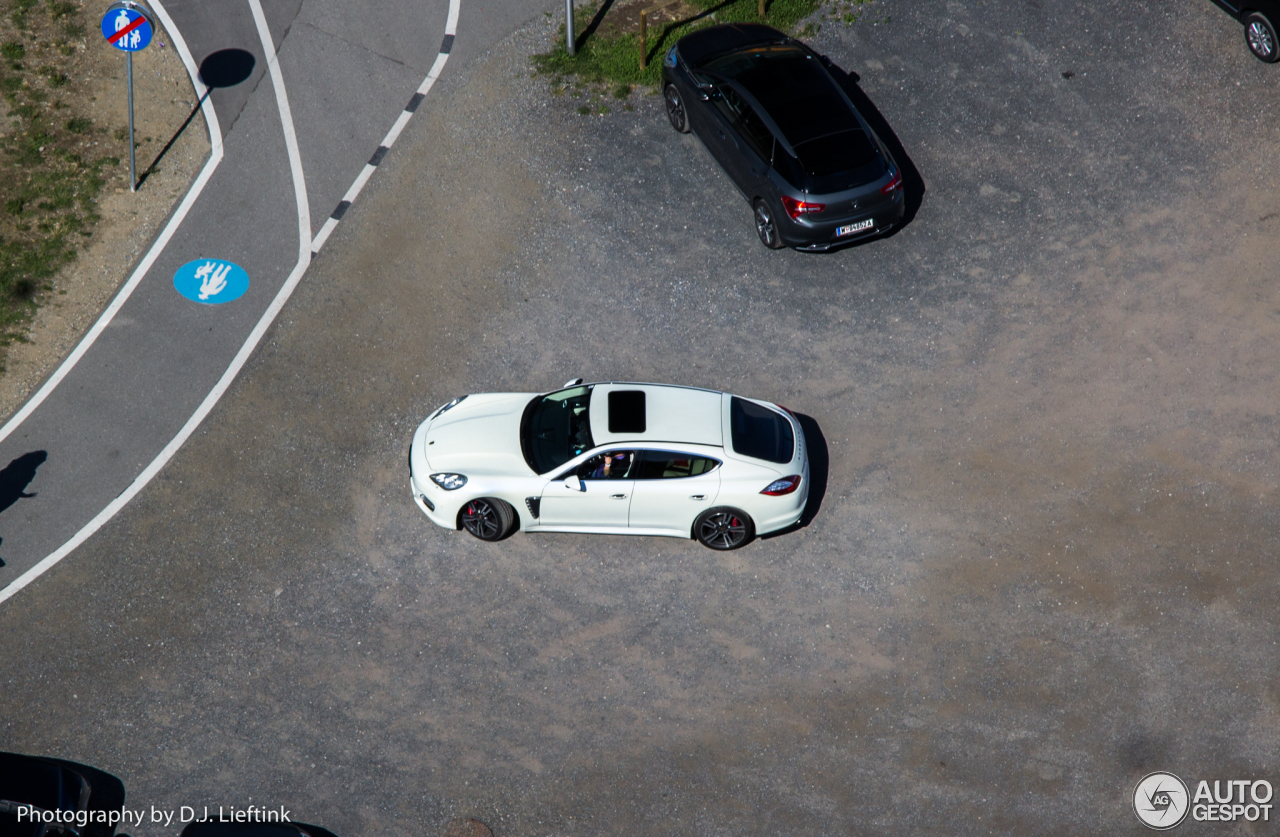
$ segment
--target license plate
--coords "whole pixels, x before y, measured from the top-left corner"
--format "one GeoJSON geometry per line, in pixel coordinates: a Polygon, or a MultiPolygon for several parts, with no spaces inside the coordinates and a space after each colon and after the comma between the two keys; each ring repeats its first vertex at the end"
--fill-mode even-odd
{"type": "Polygon", "coordinates": [[[838,227],[836,231],[836,237],[843,236],[873,228],[874,226],[874,219],[866,219],[866,220],[849,225],[838,227]]]}

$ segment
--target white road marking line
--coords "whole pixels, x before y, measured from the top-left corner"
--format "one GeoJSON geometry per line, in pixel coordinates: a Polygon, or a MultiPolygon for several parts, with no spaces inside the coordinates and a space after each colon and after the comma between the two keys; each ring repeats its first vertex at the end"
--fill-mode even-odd
{"type": "MultiPolygon", "coordinates": [[[[298,208],[300,243],[299,261],[271,304],[216,385],[175,437],[130,485],[66,543],[32,567],[0,592],[0,603],[13,596],[81,545],[135,497],[173,457],[225,393],[293,292],[306,270],[312,255],[308,234],[310,229],[309,211],[296,138],[274,47],[259,0],[249,0],[268,62],[286,137],[298,208]]],[[[193,188],[144,263],[129,281],[135,287],[178,225],[198,195],[198,188],[193,188]]],[[[189,52],[166,14],[160,11],[162,21],[179,48],[189,72],[195,67],[189,52]]],[[[418,92],[424,95],[432,87],[449,56],[441,52],[418,92]]],[[[206,117],[217,140],[210,140],[217,153],[216,160],[221,160],[222,145],[215,115],[206,99],[206,117]]],[[[133,287],[127,286],[95,328],[100,333],[131,292],[133,287]]],[[[450,0],[450,10],[445,35],[454,36],[461,0],[450,0]]],[[[348,192],[354,198],[376,168],[367,165],[348,192]]],[[[202,189],[216,163],[212,157],[196,186],[202,189]]],[[[19,424],[12,420],[0,432],[0,441],[19,424]]],[[[332,228],[327,221],[318,238],[322,245],[332,228]]],[[[78,346],[75,360],[85,352],[78,346]]],[[[193,82],[203,88],[193,72],[193,82]]],[[[159,7],[159,0],[152,0],[152,7],[159,7]]]]}
{"type": "Polygon", "coordinates": [[[344,196],[330,218],[326,220],[310,245],[313,255],[318,254],[346,212],[354,202],[387,152],[392,147],[411,118],[421,100],[425,97],[441,74],[450,56],[455,36],[460,7],[460,0],[451,0],[445,31],[445,39],[434,63],[406,109],[402,111],[380,144],[371,162],[364,167],[344,196]]]}
{"type": "MultiPolygon", "coordinates": [[[[284,82],[272,36],[266,22],[260,0],[248,0],[250,5],[263,47],[276,96],[278,108],[283,127],[297,206],[299,229],[299,260],[294,272],[300,276],[310,258],[310,235],[311,225],[305,183],[300,154],[284,82]]],[[[285,282],[291,294],[290,282],[294,279],[292,273],[289,280],[285,282]]]]}
{"type": "Polygon", "coordinates": [[[407,125],[413,114],[407,110],[402,112],[384,138],[380,145],[389,148],[393,145],[403,129],[407,125]]]}
{"type": "Polygon", "coordinates": [[[321,249],[331,233],[336,228],[338,221],[330,216],[325,222],[317,234],[311,245],[313,253],[317,252],[321,249]]]}
{"type": "MultiPolygon", "coordinates": [[[[170,220],[129,279],[94,325],[71,353],[40,388],[0,430],[0,443],[24,422],[43,402],[70,372],[107,327],[132,294],[168,244],[223,158],[223,144],[216,112],[211,101],[205,98],[202,109],[210,136],[211,150],[210,157],[170,220]]],[[[159,1],[151,4],[172,40],[189,74],[198,97],[203,97],[207,88],[200,80],[195,62],[182,36],[159,1]]],[[[5,598],[0,592],[0,602],[5,598]]]]}

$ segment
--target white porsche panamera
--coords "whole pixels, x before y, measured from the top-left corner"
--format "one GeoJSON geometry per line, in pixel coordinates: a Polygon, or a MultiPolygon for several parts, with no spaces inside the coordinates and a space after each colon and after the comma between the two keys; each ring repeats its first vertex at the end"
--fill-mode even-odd
{"type": "Polygon", "coordinates": [[[465,529],[482,540],[499,541],[517,527],[524,532],[582,532],[695,538],[712,549],[734,549],[761,535],[796,524],[807,503],[810,467],[801,425],[784,407],[705,389],[668,385],[573,381],[551,393],[493,393],[462,396],[435,410],[415,431],[409,458],[411,491],[415,502],[431,521],[448,529],[465,529]]]}

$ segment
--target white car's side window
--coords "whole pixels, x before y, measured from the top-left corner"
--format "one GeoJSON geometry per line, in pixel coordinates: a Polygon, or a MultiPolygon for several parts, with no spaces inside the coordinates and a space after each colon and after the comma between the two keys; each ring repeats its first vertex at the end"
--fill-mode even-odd
{"type": "Polygon", "coordinates": [[[720,465],[719,461],[711,458],[673,451],[651,451],[642,451],[642,459],[632,471],[632,477],[636,479],[669,479],[696,476],[711,472],[720,465]]]}
{"type": "Polygon", "coordinates": [[[613,450],[590,458],[577,469],[577,473],[580,478],[586,480],[631,479],[631,473],[638,457],[636,451],[624,450],[613,450]]]}

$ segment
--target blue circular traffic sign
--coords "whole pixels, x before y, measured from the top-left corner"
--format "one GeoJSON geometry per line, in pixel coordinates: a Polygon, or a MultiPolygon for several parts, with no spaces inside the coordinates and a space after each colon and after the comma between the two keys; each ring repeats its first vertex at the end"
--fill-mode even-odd
{"type": "Polygon", "coordinates": [[[182,266],[174,275],[174,285],[176,290],[188,299],[204,304],[219,304],[235,300],[244,294],[249,286],[249,277],[243,269],[229,261],[214,259],[197,259],[182,266]]]}
{"type": "Polygon", "coordinates": [[[109,43],[121,51],[132,52],[140,51],[150,43],[154,31],[150,18],[138,4],[131,2],[120,2],[112,5],[107,11],[102,20],[102,33],[109,43]]]}

